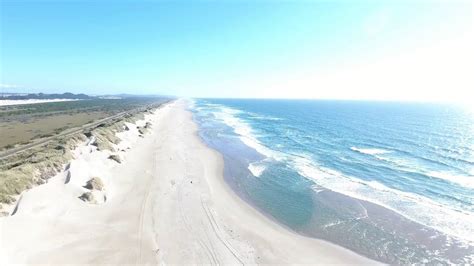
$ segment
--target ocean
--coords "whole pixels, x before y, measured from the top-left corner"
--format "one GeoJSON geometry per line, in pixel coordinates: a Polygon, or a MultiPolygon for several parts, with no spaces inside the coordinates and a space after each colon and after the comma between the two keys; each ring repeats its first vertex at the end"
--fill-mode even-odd
{"type": "Polygon", "coordinates": [[[195,99],[190,104],[194,119],[199,124],[199,135],[207,145],[221,153],[225,162],[225,180],[240,197],[271,219],[292,231],[307,236],[326,240],[378,261],[395,264],[420,263],[474,263],[474,112],[459,106],[446,104],[387,102],[313,100],[271,100],[195,99]]]}

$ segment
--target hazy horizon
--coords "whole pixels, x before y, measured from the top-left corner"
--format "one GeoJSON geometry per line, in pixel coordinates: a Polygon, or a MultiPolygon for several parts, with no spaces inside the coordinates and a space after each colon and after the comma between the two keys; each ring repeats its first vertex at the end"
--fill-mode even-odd
{"type": "Polygon", "coordinates": [[[431,99],[426,100],[410,99],[378,99],[362,98],[354,99],[332,98],[289,98],[281,97],[279,98],[263,97],[197,97],[182,96],[163,94],[156,93],[156,94],[148,93],[150,94],[130,93],[112,93],[104,94],[84,93],[79,91],[75,92],[64,90],[56,90],[49,92],[38,91],[34,90],[30,91],[22,91],[14,92],[5,90],[0,88],[0,94],[37,94],[41,93],[46,94],[62,94],[66,93],[81,94],[85,94],[92,97],[99,96],[108,96],[123,95],[150,97],[168,97],[180,99],[185,99],[189,100],[194,99],[236,100],[283,100],[306,101],[313,101],[317,100],[324,101],[356,101],[365,102],[363,101],[372,102],[388,102],[425,103],[444,103],[448,104],[450,103],[457,104],[459,103],[462,104],[466,102],[454,100],[441,100],[431,99]]]}
{"type": "Polygon", "coordinates": [[[278,2],[182,2],[178,3],[146,1],[134,2],[123,1],[94,3],[87,1],[62,2],[34,1],[7,1],[1,3],[1,37],[0,92],[6,92],[112,94],[156,94],[198,98],[237,98],[314,99],[469,102],[473,80],[469,69],[473,69],[473,6],[471,1],[394,1],[278,2]]]}

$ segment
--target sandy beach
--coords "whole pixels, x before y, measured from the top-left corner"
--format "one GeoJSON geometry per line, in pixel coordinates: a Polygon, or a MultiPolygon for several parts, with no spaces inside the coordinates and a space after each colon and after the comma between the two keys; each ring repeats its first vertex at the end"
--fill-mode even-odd
{"type": "Polygon", "coordinates": [[[117,133],[122,140],[117,146],[120,152],[121,164],[109,159],[110,152],[96,151],[86,144],[75,150],[75,158],[68,169],[50,179],[48,183],[22,193],[14,216],[0,218],[0,264],[203,264],[335,264],[366,264],[375,262],[328,242],[301,236],[282,227],[261,214],[242,200],[228,187],[223,178],[223,160],[222,155],[204,145],[197,134],[197,128],[184,100],[178,100],[157,110],[138,123],[151,122],[152,130],[142,138],[132,124],[129,131],[117,133]],[[99,192],[98,204],[87,203],[77,198],[85,191],[84,184],[93,176],[98,176],[103,180],[104,190],[99,192]]]}
{"type": "Polygon", "coordinates": [[[0,106],[20,105],[31,104],[44,103],[59,102],[72,101],[76,101],[80,99],[28,99],[26,100],[0,100],[0,106]]]}

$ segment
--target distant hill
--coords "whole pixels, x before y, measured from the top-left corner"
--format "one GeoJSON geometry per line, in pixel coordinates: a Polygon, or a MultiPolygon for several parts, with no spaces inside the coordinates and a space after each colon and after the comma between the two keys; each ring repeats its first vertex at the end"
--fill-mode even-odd
{"type": "Polygon", "coordinates": [[[119,94],[115,94],[105,95],[98,96],[102,98],[107,97],[129,98],[150,98],[174,98],[174,96],[161,94],[132,94],[123,93],[119,94]]]}
{"type": "Polygon", "coordinates": [[[92,99],[97,98],[84,94],[75,94],[67,92],[65,93],[59,94],[55,94],[33,93],[28,94],[10,93],[6,93],[0,94],[0,99],[7,100],[16,100],[37,99],[92,99]]]}
{"type": "Polygon", "coordinates": [[[87,95],[82,93],[78,94],[70,93],[68,92],[60,94],[58,93],[51,94],[41,93],[11,93],[5,92],[0,94],[0,100],[19,100],[38,99],[42,100],[53,99],[78,99],[82,100],[89,99],[115,99],[138,98],[174,98],[173,96],[165,95],[151,94],[145,95],[123,94],[94,95],[94,96],[87,95]]]}

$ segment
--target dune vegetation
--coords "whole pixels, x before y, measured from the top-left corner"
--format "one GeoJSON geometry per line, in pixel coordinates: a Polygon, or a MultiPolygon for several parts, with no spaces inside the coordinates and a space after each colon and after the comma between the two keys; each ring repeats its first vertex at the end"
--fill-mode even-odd
{"type": "MultiPolygon", "coordinates": [[[[20,194],[24,191],[38,185],[45,183],[50,178],[66,168],[69,161],[73,158],[72,151],[79,145],[89,142],[96,146],[98,150],[107,150],[111,152],[115,152],[114,144],[118,144],[120,140],[116,135],[117,132],[123,131],[128,129],[126,122],[133,123],[144,118],[144,114],[159,106],[161,103],[139,111],[127,113],[121,117],[75,134],[64,136],[60,136],[42,145],[28,149],[0,159],[0,213],[7,215],[3,209],[3,205],[14,203],[20,194]]],[[[117,158],[110,158],[120,163],[120,159],[117,155],[117,158]]],[[[143,130],[147,130],[144,126],[143,130]]]]}

